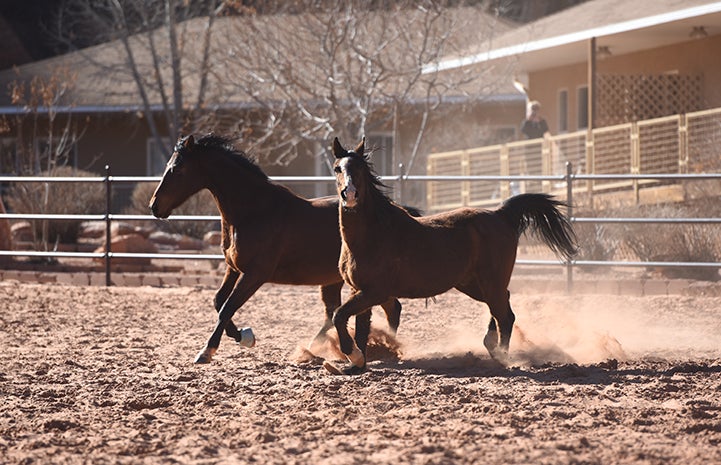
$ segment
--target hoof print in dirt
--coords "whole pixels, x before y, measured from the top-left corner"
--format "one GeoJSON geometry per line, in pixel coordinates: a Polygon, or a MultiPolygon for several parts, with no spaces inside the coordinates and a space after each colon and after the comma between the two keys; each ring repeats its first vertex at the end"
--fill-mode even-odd
{"type": "Polygon", "coordinates": [[[335,364],[328,361],[324,361],[323,366],[329,373],[336,375],[358,375],[363,373],[367,371],[367,366],[359,367],[352,365],[348,365],[344,367],[340,367],[335,364]]]}

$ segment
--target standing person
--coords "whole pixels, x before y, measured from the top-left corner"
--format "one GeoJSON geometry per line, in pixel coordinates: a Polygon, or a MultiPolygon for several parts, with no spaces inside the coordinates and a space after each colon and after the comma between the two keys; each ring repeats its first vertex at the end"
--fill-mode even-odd
{"type": "Polygon", "coordinates": [[[534,100],[534,101],[529,102],[527,116],[521,126],[521,132],[525,135],[527,139],[534,139],[544,137],[549,131],[547,123],[540,113],[541,106],[539,102],[534,100]]]}

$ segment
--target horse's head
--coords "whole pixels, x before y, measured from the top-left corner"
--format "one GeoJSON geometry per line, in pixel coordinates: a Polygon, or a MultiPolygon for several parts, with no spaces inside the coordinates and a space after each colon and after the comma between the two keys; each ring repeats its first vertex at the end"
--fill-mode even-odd
{"type": "Polygon", "coordinates": [[[150,201],[149,206],[154,216],[158,218],[167,218],[172,212],[176,208],[186,201],[189,197],[201,190],[204,186],[203,177],[193,168],[194,160],[197,156],[194,152],[196,145],[193,136],[181,137],[175,145],[173,153],[166,166],[165,172],[150,201]]]}
{"type": "Polygon", "coordinates": [[[370,169],[364,153],[365,139],[364,137],[357,147],[350,151],[346,150],[340,143],[336,136],[333,143],[333,153],[336,159],[333,167],[336,179],[336,187],[342,206],[347,209],[354,209],[364,197],[362,190],[367,188],[368,183],[372,183],[375,178],[370,169]]]}

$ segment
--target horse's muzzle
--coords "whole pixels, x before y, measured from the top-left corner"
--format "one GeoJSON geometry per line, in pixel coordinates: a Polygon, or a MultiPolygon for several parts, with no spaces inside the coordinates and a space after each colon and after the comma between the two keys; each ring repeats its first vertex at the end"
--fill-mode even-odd
{"type": "Polygon", "coordinates": [[[156,218],[163,219],[167,218],[170,215],[166,214],[163,214],[160,210],[157,200],[154,196],[149,203],[149,207],[152,213],[156,218]]]}
{"type": "Polygon", "coordinates": [[[343,206],[347,208],[352,208],[356,205],[357,201],[357,194],[356,189],[352,186],[348,186],[342,190],[341,190],[340,194],[342,201],[343,206]]]}

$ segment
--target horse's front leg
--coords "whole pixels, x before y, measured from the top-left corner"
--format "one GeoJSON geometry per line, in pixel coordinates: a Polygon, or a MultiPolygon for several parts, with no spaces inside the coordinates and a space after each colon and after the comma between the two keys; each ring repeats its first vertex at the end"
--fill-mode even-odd
{"type": "MultiPolygon", "coordinates": [[[[351,316],[358,315],[364,312],[370,312],[371,307],[384,301],[385,299],[375,300],[362,292],[358,291],[351,294],[348,300],[336,310],[333,318],[333,322],[338,334],[341,352],[346,356],[350,363],[350,367],[339,371],[329,364],[324,365],[329,371],[350,374],[360,373],[365,370],[366,364],[365,355],[350,335],[347,328],[347,323],[351,316]]],[[[361,324],[360,330],[367,333],[369,329],[370,315],[367,315],[367,323],[363,317],[359,320],[361,324]]]]}
{"type": "Polygon", "coordinates": [[[195,363],[209,363],[214,355],[217,351],[223,332],[229,323],[236,310],[242,306],[260,287],[267,280],[244,273],[237,281],[226,301],[222,305],[218,314],[218,320],[216,326],[207,343],[205,348],[196,356],[195,363]]]}
{"type": "MultiPolygon", "coordinates": [[[[227,300],[235,285],[240,275],[241,274],[228,266],[225,273],[222,284],[215,295],[214,302],[215,311],[219,313],[223,305],[227,300]]],[[[241,343],[241,333],[231,319],[225,329],[226,335],[234,339],[237,343],[241,343]]]]}
{"type": "Polygon", "coordinates": [[[341,304],[341,290],[344,283],[341,280],[340,282],[321,286],[321,296],[325,309],[325,320],[323,325],[309,345],[308,349],[311,353],[315,353],[317,348],[326,342],[327,338],[327,333],[333,326],[333,316],[334,312],[341,304]]]}

